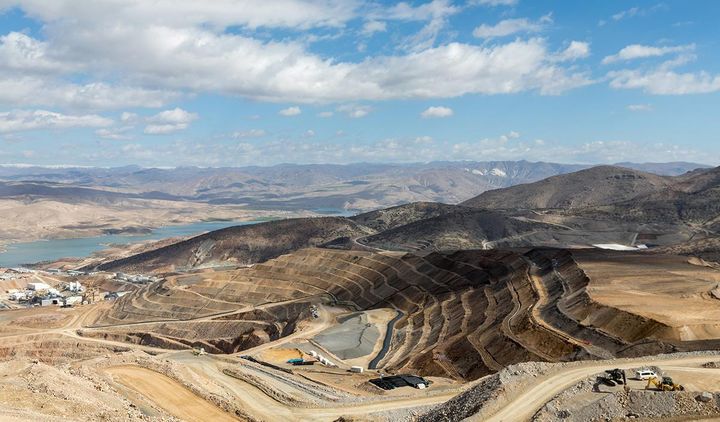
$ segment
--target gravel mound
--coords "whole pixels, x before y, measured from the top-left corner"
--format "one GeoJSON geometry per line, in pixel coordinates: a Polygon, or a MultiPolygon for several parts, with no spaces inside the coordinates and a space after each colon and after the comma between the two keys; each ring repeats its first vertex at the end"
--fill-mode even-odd
{"type": "Polygon", "coordinates": [[[457,421],[477,414],[481,415],[494,412],[498,408],[519,389],[532,382],[534,378],[545,374],[555,365],[546,363],[528,362],[509,366],[497,373],[483,378],[466,391],[443,404],[418,417],[418,422],[457,421]]]}
{"type": "Polygon", "coordinates": [[[536,422],[546,422],[562,420],[570,422],[578,422],[604,420],[626,420],[630,418],[646,418],[650,419],[686,416],[705,416],[720,415],[720,393],[713,394],[703,393],[711,396],[710,401],[704,401],[701,393],[688,391],[668,392],[649,390],[632,390],[628,392],[621,390],[596,392],[595,387],[595,376],[580,381],[574,386],[562,392],[536,413],[532,420],[536,422]]]}

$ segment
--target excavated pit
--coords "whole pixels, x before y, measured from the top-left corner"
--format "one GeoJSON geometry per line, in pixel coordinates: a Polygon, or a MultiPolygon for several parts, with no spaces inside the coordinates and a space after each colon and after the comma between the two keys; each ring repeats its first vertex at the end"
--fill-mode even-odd
{"type": "MultiPolygon", "coordinates": [[[[86,330],[82,334],[176,349],[202,345],[211,353],[232,353],[292,334],[300,324],[311,319],[309,310],[312,303],[329,303],[357,311],[382,308],[397,309],[404,314],[395,324],[389,349],[377,367],[390,372],[408,372],[470,380],[495,372],[508,365],[528,361],[571,361],[705,348],[716,343],[714,339],[684,341],[668,323],[608,303],[596,294],[603,284],[587,274],[584,267],[594,252],[542,248],[527,250],[482,250],[433,252],[425,254],[378,252],[307,248],[246,268],[173,276],[125,296],[95,322],[98,328],[86,330]]],[[[717,271],[703,266],[703,271],[717,271]]]]}

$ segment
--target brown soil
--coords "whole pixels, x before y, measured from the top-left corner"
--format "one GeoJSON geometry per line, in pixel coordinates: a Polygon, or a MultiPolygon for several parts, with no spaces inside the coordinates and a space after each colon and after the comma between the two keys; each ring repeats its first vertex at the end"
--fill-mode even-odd
{"type": "Polygon", "coordinates": [[[236,421],[240,420],[194,394],[179,383],[164,375],[144,368],[133,366],[118,366],[109,368],[105,371],[112,375],[115,380],[141,394],[146,398],[154,402],[169,413],[183,420],[192,421],[236,421]]]}

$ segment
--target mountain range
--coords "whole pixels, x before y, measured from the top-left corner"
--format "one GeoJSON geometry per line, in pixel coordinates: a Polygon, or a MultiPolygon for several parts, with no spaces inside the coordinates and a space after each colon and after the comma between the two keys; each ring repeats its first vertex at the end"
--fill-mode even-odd
{"type": "Polygon", "coordinates": [[[173,268],[186,268],[223,263],[247,265],[273,258],[301,247],[314,246],[348,249],[375,249],[403,251],[482,249],[547,246],[573,248],[605,244],[618,244],[630,248],[640,245],[671,247],[715,238],[720,212],[720,168],[703,169],[677,176],[661,176],[617,166],[598,166],[532,183],[487,191],[458,205],[419,202],[373,211],[347,218],[319,219],[294,219],[222,230],[187,240],[180,244],[103,265],[103,269],[155,270],[170,263],[173,268]],[[277,239],[285,239],[282,250],[276,248],[277,239]]]}
{"type": "MultiPolygon", "coordinates": [[[[164,169],[132,166],[111,168],[0,166],[0,198],[41,199],[45,197],[75,201],[116,201],[128,198],[192,201],[220,205],[242,205],[255,209],[297,210],[373,210],[411,202],[437,202],[455,204],[469,199],[485,191],[538,181],[552,176],[569,173],[590,167],[583,165],[520,161],[495,161],[479,162],[463,161],[402,164],[298,165],[287,164],[268,167],[211,168],[183,167],[164,169]]],[[[675,176],[704,166],[692,163],[624,163],[624,167],[641,169],[661,175],[675,176]]]]}

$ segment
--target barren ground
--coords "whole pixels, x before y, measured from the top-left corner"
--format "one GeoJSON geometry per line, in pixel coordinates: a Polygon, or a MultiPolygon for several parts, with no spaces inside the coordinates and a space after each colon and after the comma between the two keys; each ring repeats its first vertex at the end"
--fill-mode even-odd
{"type": "Polygon", "coordinates": [[[69,203],[47,200],[26,201],[2,199],[0,203],[0,213],[3,223],[0,229],[0,246],[13,242],[26,242],[41,239],[86,237],[102,235],[106,230],[148,229],[171,224],[183,224],[212,219],[225,219],[239,221],[278,215],[293,216],[304,215],[300,213],[249,210],[242,206],[222,206],[199,203],[173,201],[130,199],[116,202],[111,204],[69,203]]]}
{"type": "Polygon", "coordinates": [[[720,272],[711,267],[693,264],[687,257],[660,255],[628,255],[610,253],[604,254],[576,253],[575,256],[581,267],[591,279],[588,289],[590,296],[601,303],[649,318],[674,328],[677,332],[677,336],[683,340],[710,339],[720,337],[720,300],[709,293],[720,285],[720,272]]]}

